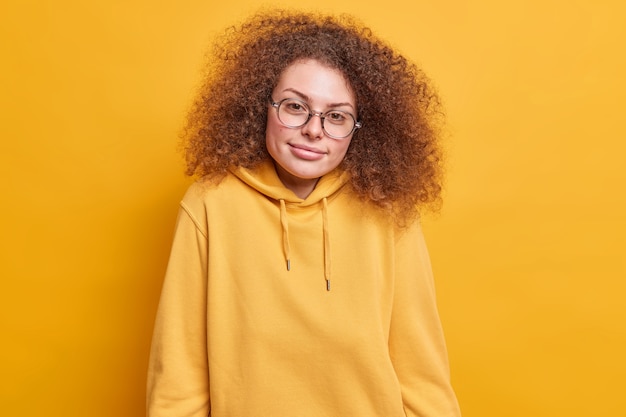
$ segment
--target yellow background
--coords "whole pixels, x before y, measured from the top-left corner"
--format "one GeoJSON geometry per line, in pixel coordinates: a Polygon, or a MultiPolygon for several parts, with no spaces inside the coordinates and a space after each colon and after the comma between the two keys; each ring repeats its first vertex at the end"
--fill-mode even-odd
{"type": "MultiPolygon", "coordinates": [[[[625,132],[626,64],[624,51],[626,11],[622,1],[532,0],[524,2],[479,1],[320,1],[315,2],[323,11],[352,12],[413,60],[418,61],[436,82],[448,110],[448,177],[444,210],[424,221],[437,279],[441,313],[448,340],[453,380],[465,417],[618,416],[626,410],[626,308],[625,132]]],[[[0,101],[0,211],[0,413],[7,416],[139,416],[144,414],[144,384],[151,329],[179,199],[188,184],[176,147],[177,135],[198,78],[209,35],[256,9],[257,1],[58,0],[54,1],[4,1],[0,7],[1,60],[0,101]]]]}

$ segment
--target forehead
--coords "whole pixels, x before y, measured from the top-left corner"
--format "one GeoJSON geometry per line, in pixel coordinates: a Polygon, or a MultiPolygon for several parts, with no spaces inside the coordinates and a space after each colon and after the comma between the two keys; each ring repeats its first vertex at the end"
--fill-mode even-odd
{"type": "Polygon", "coordinates": [[[274,90],[275,94],[283,94],[297,92],[313,102],[315,101],[326,102],[344,102],[355,105],[355,99],[352,88],[347,79],[342,72],[318,61],[309,59],[297,61],[288,66],[281,74],[274,90]]]}

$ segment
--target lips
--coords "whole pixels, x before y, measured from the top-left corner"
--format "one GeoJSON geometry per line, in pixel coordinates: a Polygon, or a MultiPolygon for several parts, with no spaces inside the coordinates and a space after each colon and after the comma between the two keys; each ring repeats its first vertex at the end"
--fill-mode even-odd
{"type": "Polygon", "coordinates": [[[299,149],[310,152],[321,154],[325,154],[325,152],[321,150],[311,147],[304,145],[292,144],[290,144],[288,145],[294,148],[299,149]]]}
{"type": "Polygon", "coordinates": [[[295,144],[289,144],[292,153],[299,158],[307,160],[318,160],[322,158],[326,155],[326,152],[316,148],[310,147],[305,145],[295,144]]]}

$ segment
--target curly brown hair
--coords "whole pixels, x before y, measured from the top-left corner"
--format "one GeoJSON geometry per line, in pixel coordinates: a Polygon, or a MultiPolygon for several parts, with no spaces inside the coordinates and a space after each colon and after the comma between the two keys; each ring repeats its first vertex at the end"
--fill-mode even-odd
{"type": "Polygon", "coordinates": [[[265,144],[266,120],[270,95],[284,69],[297,60],[312,59],[343,73],[355,93],[359,120],[364,125],[354,135],[346,155],[339,168],[348,172],[352,189],[361,199],[390,212],[401,223],[413,217],[422,207],[438,208],[441,199],[442,155],[439,138],[442,115],[440,101],[431,83],[421,69],[372,34],[371,30],[348,15],[335,16],[279,10],[259,12],[237,27],[230,27],[219,37],[209,54],[202,85],[189,113],[183,135],[183,146],[187,164],[187,174],[218,179],[235,167],[253,168],[270,157],[265,144]]]}

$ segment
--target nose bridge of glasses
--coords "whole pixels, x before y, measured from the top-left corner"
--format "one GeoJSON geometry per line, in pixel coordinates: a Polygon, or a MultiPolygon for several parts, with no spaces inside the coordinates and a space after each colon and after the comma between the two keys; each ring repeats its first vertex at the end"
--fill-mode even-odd
{"type": "Polygon", "coordinates": [[[324,127],[325,115],[325,113],[323,112],[318,112],[310,110],[309,113],[309,117],[307,121],[307,123],[310,123],[312,118],[318,116],[320,120],[320,124],[322,128],[324,127]]]}
{"type": "Polygon", "coordinates": [[[324,114],[326,113],[322,112],[318,112],[310,110],[309,113],[311,118],[312,117],[317,116],[321,119],[323,120],[325,118],[324,114]]]}
{"type": "Polygon", "coordinates": [[[307,119],[303,125],[304,126],[308,126],[308,128],[315,127],[310,125],[312,125],[312,120],[315,116],[319,117],[320,121],[319,122],[319,126],[325,133],[324,118],[325,120],[324,112],[317,112],[310,109],[309,108],[309,113],[307,119]]]}

